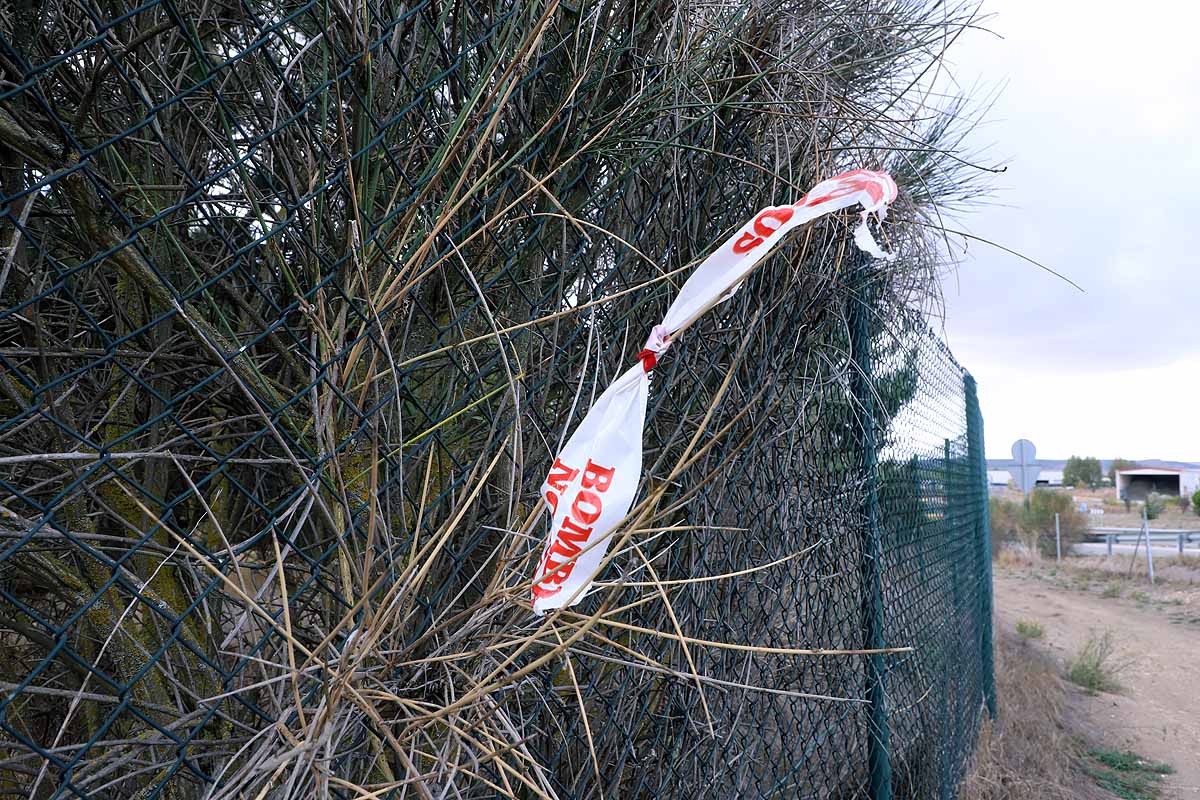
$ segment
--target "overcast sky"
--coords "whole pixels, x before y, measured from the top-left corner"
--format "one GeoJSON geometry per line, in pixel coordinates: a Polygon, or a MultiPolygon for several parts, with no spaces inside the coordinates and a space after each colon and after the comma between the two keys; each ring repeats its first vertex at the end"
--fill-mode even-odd
{"type": "Polygon", "coordinates": [[[1074,279],[1085,292],[999,250],[973,242],[956,273],[945,278],[946,332],[958,360],[977,377],[989,458],[1008,457],[1011,443],[1020,436],[1033,440],[1041,458],[1066,458],[1069,454],[1200,461],[1200,151],[1196,132],[1200,124],[1200,9],[1189,3],[1148,2],[1138,13],[1110,12],[1101,4],[1076,0],[993,0],[987,26],[999,36],[971,32],[948,55],[965,90],[1002,89],[985,123],[972,134],[973,147],[1009,164],[1007,174],[997,176],[994,203],[960,219],[969,231],[1035,258],[1074,279]]]}

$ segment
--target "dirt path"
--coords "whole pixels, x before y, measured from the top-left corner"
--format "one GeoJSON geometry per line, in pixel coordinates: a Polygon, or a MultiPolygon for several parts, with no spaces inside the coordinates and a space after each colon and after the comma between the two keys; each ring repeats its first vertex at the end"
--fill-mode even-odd
{"type": "Polygon", "coordinates": [[[1062,662],[1075,653],[1092,631],[1111,630],[1121,653],[1133,661],[1120,675],[1123,693],[1090,696],[1081,691],[1073,692],[1072,706],[1090,739],[1105,746],[1130,750],[1171,765],[1177,771],[1164,782],[1164,796],[1176,800],[1200,800],[1200,627],[1173,623],[1163,612],[1127,600],[1102,598],[1093,594],[1062,588],[1048,581],[998,571],[995,580],[995,607],[999,624],[1012,631],[1018,617],[1040,621],[1045,631],[1042,643],[1062,662]]]}

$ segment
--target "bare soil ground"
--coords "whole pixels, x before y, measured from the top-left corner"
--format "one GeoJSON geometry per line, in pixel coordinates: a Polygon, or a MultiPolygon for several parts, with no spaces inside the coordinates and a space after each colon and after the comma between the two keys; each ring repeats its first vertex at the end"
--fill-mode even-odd
{"type": "Polygon", "coordinates": [[[995,605],[998,627],[1011,633],[1018,619],[1040,622],[1045,634],[1030,645],[1043,649],[1064,665],[1094,632],[1112,631],[1125,666],[1118,677],[1123,688],[1117,693],[1090,694],[1073,686],[1069,691],[1064,716],[1069,726],[1090,741],[1116,749],[1129,750],[1172,766],[1176,771],[1162,783],[1162,797],[1174,800],[1200,800],[1200,689],[1196,686],[1200,661],[1200,587],[1190,583],[1162,584],[1153,588],[1089,569],[1056,569],[1039,565],[1017,567],[997,565],[995,576],[995,605]]]}

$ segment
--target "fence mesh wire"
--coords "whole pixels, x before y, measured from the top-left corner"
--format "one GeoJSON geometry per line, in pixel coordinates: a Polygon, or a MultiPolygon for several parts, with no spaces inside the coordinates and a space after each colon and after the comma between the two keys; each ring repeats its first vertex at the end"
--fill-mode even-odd
{"type": "Polygon", "coordinates": [[[982,429],[974,384],[923,320],[933,267],[922,209],[968,191],[943,145],[954,116],[933,114],[909,91],[968,9],[921,2],[719,4],[153,1],[131,6],[11,0],[0,15],[0,221],[0,794],[23,797],[951,797],[966,765],[991,689],[990,585],[982,429]],[[688,268],[760,206],[797,198],[813,180],[858,165],[891,169],[906,195],[882,235],[903,257],[886,265],[849,256],[847,219],[830,220],[801,234],[661,359],[650,400],[640,525],[579,608],[537,620],[528,609],[529,580],[543,531],[535,493],[556,448],[594,396],[631,359],[688,268]],[[795,650],[873,649],[877,655],[795,654],[795,650]]]}

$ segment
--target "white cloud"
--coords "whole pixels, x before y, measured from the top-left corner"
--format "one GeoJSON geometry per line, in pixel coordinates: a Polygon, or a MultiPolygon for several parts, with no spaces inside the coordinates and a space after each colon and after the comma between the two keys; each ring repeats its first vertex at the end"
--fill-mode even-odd
{"type": "Polygon", "coordinates": [[[1200,357],[1192,357],[1157,367],[1097,370],[1080,375],[1025,370],[1018,364],[993,364],[981,361],[972,370],[979,384],[988,455],[994,458],[1007,458],[1011,444],[1018,438],[1031,438],[1043,458],[1065,458],[1074,454],[1108,458],[1117,457],[1198,460],[1195,431],[1200,422],[1196,399],[1200,394],[1200,357]]]}
{"type": "Polygon", "coordinates": [[[1152,14],[1109,13],[1096,3],[1013,0],[993,5],[997,15],[988,25],[1005,38],[972,33],[951,53],[962,86],[1007,84],[985,127],[976,133],[975,145],[1008,157],[1009,171],[998,179],[998,205],[966,218],[967,229],[1044,262],[1082,285],[1087,294],[999,250],[973,244],[957,275],[943,282],[947,303],[946,328],[953,351],[978,380],[991,453],[1004,456],[1013,439],[1028,435],[1048,458],[1079,454],[1200,460],[1200,233],[1194,187],[1200,186],[1200,52],[1193,42],[1200,5],[1159,3],[1152,14]]]}

